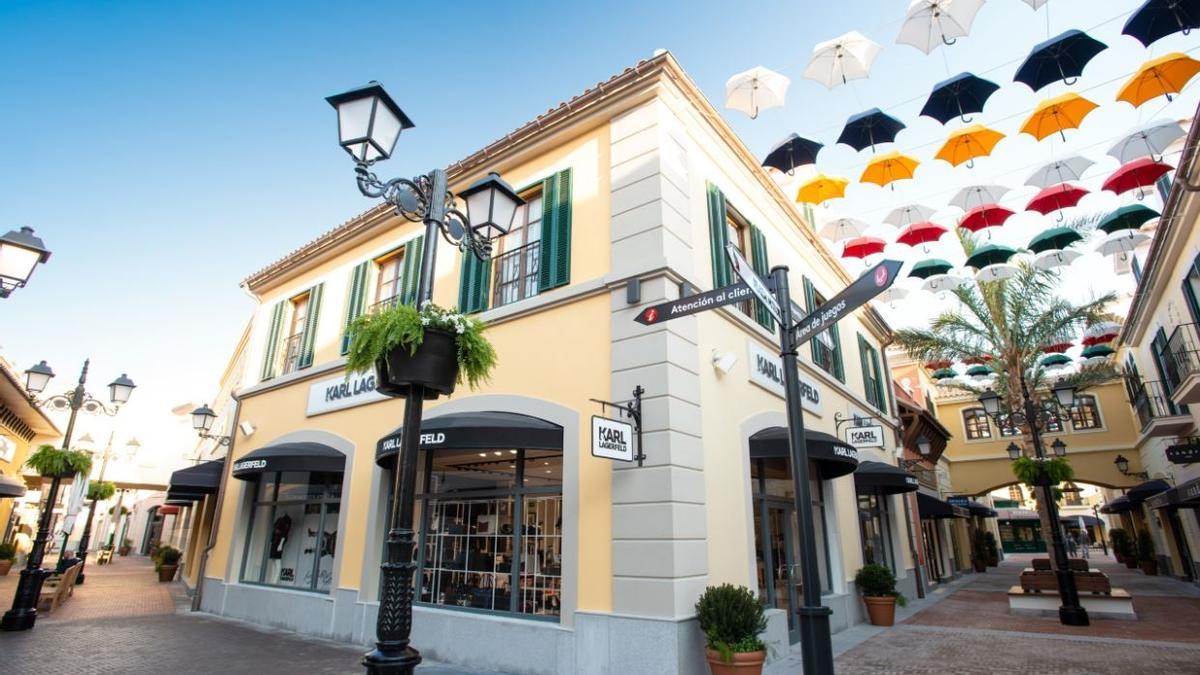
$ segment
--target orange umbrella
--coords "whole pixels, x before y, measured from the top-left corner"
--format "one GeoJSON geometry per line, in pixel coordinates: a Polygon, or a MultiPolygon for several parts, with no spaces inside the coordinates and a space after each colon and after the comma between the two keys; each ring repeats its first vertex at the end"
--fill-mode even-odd
{"type": "Polygon", "coordinates": [[[876,157],[868,163],[860,179],[863,182],[873,183],[884,186],[896,180],[912,178],[915,170],[918,165],[918,161],[909,156],[893,151],[876,157]]]}
{"type": "Polygon", "coordinates": [[[843,197],[849,180],[842,178],[820,174],[814,178],[801,185],[796,196],[796,202],[818,204],[836,198],[843,197]]]}
{"type": "Polygon", "coordinates": [[[1090,112],[1098,107],[1095,103],[1075,93],[1068,93],[1041,102],[1019,130],[1041,140],[1058,131],[1065,141],[1065,129],[1078,128],[1083,120],[1090,112]]]}
{"type": "Polygon", "coordinates": [[[966,162],[968,167],[972,167],[974,158],[989,155],[1000,140],[1004,138],[1004,134],[979,124],[975,124],[953,132],[937,154],[935,158],[944,160],[955,166],[966,162]]]}
{"type": "Polygon", "coordinates": [[[1171,94],[1178,94],[1184,87],[1200,70],[1200,62],[1181,53],[1175,52],[1147,62],[1128,80],[1117,95],[1117,100],[1124,100],[1137,107],[1154,98],[1165,95],[1168,101],[1172,101],[1171,94]]]}

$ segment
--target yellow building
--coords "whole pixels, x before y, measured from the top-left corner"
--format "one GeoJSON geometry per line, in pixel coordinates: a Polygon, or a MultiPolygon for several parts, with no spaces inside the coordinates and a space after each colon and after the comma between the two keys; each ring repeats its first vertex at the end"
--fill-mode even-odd
{"type": "MultiPolygon", "coordinates": [[[[694,603],[706,585],[728,582],[757,588],[771,604],[768,640],[783,649],[792,640],[799,579],[791,489],[781,430],[786,424],[775,333],[768,318],[738,304],[647,327],[632,320],[644,307],[731,282],[723,242],[737,243],[758,268],[786,264],[799,302],[810,309],[853,281],[670,54],[664,52],[592,88],[447,169],[454,192],[495,169],[529,201],[513,231],[500,241],[490,265],[477,265],[443,243],[435,271],[434,302],[480,313],[501,360],[487,387],[427,404],[418,492],[419,554],[413,644],[431,659],[531,673],[593,672],[599,662],[614,672],[702,673],[702,637],[694,621],[694,603]],[[644,387],[644,466],[592,456],[590,419],[603,411],[592,399],[625,400],[644,387]]],[[[411,300],[423,240],[421,228],[379,205],[250,276],[244,285],[259,302],[246,343],[246,370],[236,389],[233,434],[215,541],[201,581],[204,610],[361,644],[372,642],[378,609],[379,571],[395,453],[390,438],[401,421],[403,403],[373,392],[373,373],[346,377],[343,354],[347,321],[374,306],[411,300]]],[[[902,493],[914,490],[916,479],[895,467],[897,419],[884,352],[890,330],[874,310],[861,309],[801,352],[823,591],[837,631],[863,619],[852,579],[867,557],[891,566],[912,596],[912,563],[902,493]],[[860,449],[838,440],[839,420],[858,418],[880,428],[860,449]]]]}
{"type": "Polygon", "coordinates": [[[11,541],[17,534],[16,500],[27,493],[22,468],[28,453],[39,445],[51,442],[60,435],[59,430],[31,399],[20,376],[15,372],[7,361],[0,357],[0,523],[3,528],[3,537],[0,541],[11,541]]]}

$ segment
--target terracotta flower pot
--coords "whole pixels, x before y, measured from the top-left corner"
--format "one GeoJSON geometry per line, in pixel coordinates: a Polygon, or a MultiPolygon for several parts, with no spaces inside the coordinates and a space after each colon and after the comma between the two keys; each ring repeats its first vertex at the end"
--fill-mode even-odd
{"type": "Polygon", "coordinates": [[[0,576],[7,576],[13,564],[14,561],[5,559],[6,560],[0,560],[0,576]]]}
{"type": "Polygon", "coordinates": [[[405,347],[394,348],[376,362],[376,388],[380,393],[394,397],[406,397],[410,387],[419,384],[426,388],[425,399],[434,400],[440,395],[449,395],[454,391],[459,369],[458,365],[456,335],[440,330],[426,330],[422,344],[412,353],[405,347]]]}
{"type": "Polygon", "coordinates": [[[178,569],[178,565],[160,565],[158,572],[158,578],[160,582],[172,582],[178,569]]]}
{"type": "Polygon", "coordinates": [[[120,547],[118,552],[120,556],[124,557],[129,555],[130,551],[131,551],[131,547],[127,546],[120,547]]]}
{"type": "Polygon", "coordinates": [[[734,653],[732,662],[722,662],[720,651],[706,649],[706,655],[712,675],[756,675],[761,674],[766,655],[765,651],[734,653]]]}
{"type": "Polygon", "coordinates": [[[1158,575],[1158,562],[1154,560],[1144,560],[1139,563],[1142,572],[1147,575],[1154,576],[1158,575]]]}
{"type": "Polygon", "coordinates": [[[891,596],[863,596],[863,600],[866,605],[868,616],[871,624],[878,626],[892,626],[894,621],[896,598],[891,596]]]}
{"type": "Polygon", "coordinates": [[[987,569],[987,560],[972,559],[972,563],[975,573],[985,573],[987,569]]]}
{"type": "Polygon", "coordinates": [[[1138,569],[1138,562],[1136,558],[1130,557],[1126,557],[1123,562],[1128,569],[1138,569]]]}

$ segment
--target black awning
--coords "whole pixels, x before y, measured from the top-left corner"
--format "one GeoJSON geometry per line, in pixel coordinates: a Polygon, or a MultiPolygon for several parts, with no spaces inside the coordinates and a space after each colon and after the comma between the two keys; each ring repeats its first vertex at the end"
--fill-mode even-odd
{"type": "Polygon", "coordinates": [[[25,484],[22,481],[0,474],[0,498],[5,498],[10,497],[14,498],[21,497],[25,494],[26,490],[25,484]]]}
{"type": "Polygon", "coordinates": [[[167,503],[180,504],[188,504],[195,501],[202,501],[209,493],[189,491],[183,488],[169,488],[164,501],[167,503]]]}
{"type": "Polygon", "coordinates": [[[892,465],[876,461],[866,461],[860,463],[854,473],[856,489],[860,491],[868,491],[875,490],[884,494],[895,494],[916,491],[919,487],[917,478],[903,469],[892,465]]]}
{"type": "Polygon", "coordinates": [[[339,472],[344,470],[345,457],[342,453],[326,445],[313,442],[293,442],[266,446],[259,448],[235,461],[232,466],[232,476],[244,480],[254,480],[260,473],[283,471],[339,472]]]}
{"type": "Polygon", "coordinates": [[[1136,508],[1136,504],[1130,501],[1127,496],[1122,495],[1105,504],[1099,509],[1101,513],[1110,514],[1116,514],[1130,511],[1136,508]]]}
{"type": "MultiPolygon", "coordinates": [[[[809,459],[815,463],[821,479],[832,479],[854,472],[858,464],[858,452],[855,447],[829,434],[815,431],[805,431],[805,439],[809,459]]],[[[749,437],[750,459],[788,458],[790,454],[788,431],[785,427],[771,427],[757,432],[749,437]]]]}
{"type": "MultiPolygon", "coordinates": [[[[420,448],[425,449],[451,449],[460,450],[483,449],[522,449],[563,450],[563,431],[561,426],[530,416],[511,412],[487,411],[449,414],[422,420],[420,448]]],[[[382,466],[393,464],[401,443],[402,426],[378,440],[376,452],[376,463],[382,466]]]]}
{"type": "Polygon", "coordinates": [[[1162,508],[1200,508],[1200,477],[1184,483],[1146,499],[1145,504],[1152,509],[1162,508]]]}
{"type": "Polygon", "coordinates": [[[957,517],[968,517],[969,513],[967,509],[952,505],[938,498],[920,492],[917,494],[918,510],[921,519],[941,519],[957,517]]]}
{"type": "Polygon", "coordinates": [[[1170,489],[1170,485],[1163,480],[1156,479],[1146,481],[1132,488],[1126,492],[1125,496],[1130,502],[1137,503],[1143,502],[1148,498],[1166,491],[1170,489]]]}
{"type": "Polygon", "coordinates": [[[200,495],[217,493],[225,463],[223,458],[205,462],[173,472],[169,481],[168,498],[172,491],[200,494],[200,495]]]}
{"type": "Polygon", "coordinates": [[[968,510],[970,516],[987,517],[995,517],[998,515],[995,510],[980,502],[963,497],[950,497],[949,502],[954,505],[968,510]]]}

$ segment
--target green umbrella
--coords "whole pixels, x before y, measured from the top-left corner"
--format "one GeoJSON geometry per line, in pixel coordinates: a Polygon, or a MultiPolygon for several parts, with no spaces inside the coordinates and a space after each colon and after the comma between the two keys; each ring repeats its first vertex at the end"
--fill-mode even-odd
{"type": "Polygon", "coordinates": [[[965,266],[981,269],[990,265],[1004,263],[1008,261],[1016,252],[1014,248],[995,244],[987,244],[977,249],[967,260],[965,266]]]}
{"type": "Polygon", "coordinates": [[[1119,230],[1134,229],[1140,228],[1143,224],[1152,219],[1160,217],[1160,213],[1146,206],[1139,204],[1135,204],[1119,208],[1101,220],[1097,225],[1097,229],[1110,234],[1119,230]]]}
{"type": "Polygon", "coordinates": [[[1105,344],[1097,344],[1086,348],[1081,352],[1081,357],[1086,359],[1100,357],[1106,357],[1114,353],[1115,350],[1105,344]]]}
{"type": "Polygon", "coordinates": [[[1046,230],[1035,236],[1028,244],[1028,248],[1036,253],[1053,250],[1061,250],[1082,239],[1082,235],[1074,229],[1067,227],[1055,227],[1046,230]]]}
{"type": "Polygon", "coordinates": [[[945,368],[935,371],[929,376],[935,380],[950,379],[958,376],[958,373],[952,368],[945,368]]]}
{"type": "Polygon", "coordinates": [[[925,279],[938,274],[944,274],[950,271],[954,267],[951,263],[942,259],[932,258],[920,261],[913,265],[908,276],[925,279]]]}
{"type": "Polygon", "coordinates": [[[994,370],[990,367],[982,364],[973,366],[967,370],[967,375],[973,377],[983,377],[994,373],[994,370]]]}
{"type": "Polygon", "coordinates": [[[1042,367],[1055,367],[1067,365],[1071,363],[1072,359],[1064,354],[1058,353],[1048,355],[1039,362],[1042,367]]]}

